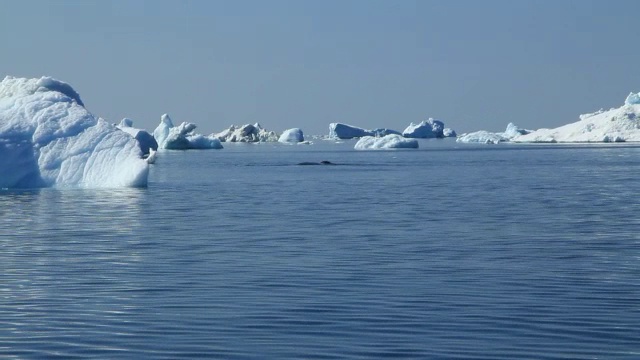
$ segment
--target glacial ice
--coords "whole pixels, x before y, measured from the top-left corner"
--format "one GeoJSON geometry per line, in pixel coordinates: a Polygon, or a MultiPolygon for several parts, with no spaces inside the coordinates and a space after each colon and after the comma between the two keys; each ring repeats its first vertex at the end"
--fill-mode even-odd
{"type": "Polygon", "coordinates": [[[347,139],[358,138],[366,136],[375,136],[375,133],[372,131],[346,124],[340,123],[330,123],[330,131],[329,138],[347,139]]]}
{"type": "Polygon", "coordinates": [[[395,134],[391,134],[383,137],[379,137],[367,136],[360,138],[356,144],[355,143],[354,149],[359,150],[383,150],[388,149],[411,148],[418,148],[419,146],[418,141],[414,139],[407,139],[400,135],[395,134]]]}
{"type": "Polygon", "coordinates": [[[635,93],[631,92],[627,97],[625,101],[625,104],[628,105],[636,105],[640,104],[640,93],[635,93]]]}
{"type": "Polygon", "coordinates": [[[483,130],[464,134],[458,137],[455,141],[462,143],[474,143],[493,144],[497,144],[501,142],[508,142],[515,138],[528,133],[532,131],[529,130],[521,129],[512,123],[509,123],[506,128],[505,132],[497,133],[489,132],[483,130]]]}
{"type": "Polygon", "coordinates": [[[342,123],[330,123],[330,129],[329,138],[348,139],[366,137],[364,136],[383,137],[387,135],[400,135],[409,138],[433,138],[456,137],[456,132],[448,128],[445,129],[442,121],[431,119],[423,121],[418,124],[411,123],[402,133],[388,128],[379,128],[372,130],[365,129],[342,123]]]}
{"type": "Polygon", "coordinates": [[[218,139],[223,142],[274,142],[279,140],[278,135],[273,131],[268,131],[262,128],[261,124],[257,123],[255,125],[247,124],[240,126],[233,125],[219,133],[211,134],[210,137],[218,139]]]}
{"type": "Polygon", "coordinates": [[[429,120],[423,121],[418,124],[411,123],[402,133],[403,136],[409,138],[444,138],[444,122],[430,118],[429,120]]]}
{"type": "Polygon", "coordinates": [[[124,118],[116,127],[121,130],[127,133],[138,141],[141,150],[144,155],[149,155],[150,150],[155,150],[154,151],[158,149],[158,144],[154,137],[148,132],[146,130],[134,128],[132,120],[128,118],[124,118]]]}
{"type": "Polygon", "coordinates": [[[640,93],[636,94],[632,93],[625,99],[625,104],[618,108],[613,108],[607,111],[602,110],[589,114],[581,115],[579,121],[551,129],[541,129],[513,138],[513,142],[560,143],[616,142],[640,142],[640,93]]]}
{"type": "Polygon", "coordinates": [[[456,131],[450,128],[444,128],[443,132],[443,136],[446,138],[453,138],[457,137],[457,135],[456,131]]]}
{"type": "Polygon", "coordinates": [[[301,129],[297,128],[293,128],[291,129],[285,130],[280,137],[279,136],[278,142],[285,143],[296,143],[305,142],[303,132],[301,129]]]}
{"type": "Polygon", "coordinates": [[[148,175],[148,165],[142,158],[140,147],[134,138],[86,110],[77,92],[67,83],[48,77],[37,79],[16,78],[7,76],[0,83],[0,188],[61,187],[146,187],[148,175]]]}
{"type": "Polygon", "coordinates": [[[160,123],[154,131],[153,135],[157,142],[159,149],[175,150],[198,149],[222,149],[223,147],[219,139],[212,136],[206,136],[194,132],[197,126],[194,123],[184,122],[178,126],[174,126],[172,121],[168,114],[162,114],[160,123]]]}

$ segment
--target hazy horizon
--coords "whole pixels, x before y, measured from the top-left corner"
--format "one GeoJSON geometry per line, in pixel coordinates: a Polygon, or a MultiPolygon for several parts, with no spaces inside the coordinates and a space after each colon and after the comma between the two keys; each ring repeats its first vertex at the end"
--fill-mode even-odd
{"type": "Polygon", "coordinates": [[[554,127],[578,120],[580,114],[622,105],[628,93],[640,91],[639,49],[632,43],[640,3],[631,1],[408,1],[350,1],[54,1],[3,2],[0,26],[3,54],[0,58],[1,76],[31,77],[50,76],[72,84],[92,113],[117,124],[124,116],[134,120],[134,126],[153,130],[165,112],[177,123],[184,121],[196,123],[201,134],[221,131],[232,124],[261,123],[267,130],[281,131],[300,126],[306,134],[328,134],[330,122],[342,122],[366,128],[386,127],[402,131],[409,123],[434,117],[460,133],[478,130],[503,130],[510,121],[524,128],[554,127]]]}

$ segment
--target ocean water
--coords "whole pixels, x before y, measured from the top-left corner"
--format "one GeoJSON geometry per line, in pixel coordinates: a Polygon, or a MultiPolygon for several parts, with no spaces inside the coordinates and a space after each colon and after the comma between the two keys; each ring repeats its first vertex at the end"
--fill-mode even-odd
{"type": "Polygon", "coordinates": [[[640,359],[640,147],[621,144],[580,146],[523,145],[475,146],[447,141],[424,140],[419,150],[356,152],[351,141],[340,144],[317,140],[314,145],[227,144],[224,150],[164,152],[153,165],[148,188],[104,190],[34,190],[0,191],[0,358],[90,358],[173,359],[196,358],[251,359],[343,359],[396,358],[439,359],[640,359]],[[300,166],[300,162],[329,160],[337,165],[300,166]]]}

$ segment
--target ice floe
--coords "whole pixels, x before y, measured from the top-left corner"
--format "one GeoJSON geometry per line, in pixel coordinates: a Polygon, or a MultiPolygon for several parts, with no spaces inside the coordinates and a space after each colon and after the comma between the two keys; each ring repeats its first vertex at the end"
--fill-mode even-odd
{"type": "Polygon", "coordinates": [[[380,137],[367,136],[360,138],[353,148],[357,150],[384,150],[389,149],[412,148],[418,148],[419,146],[418,141],[414,139],[409,139],[397,134],[392,134],[380,137]]]}

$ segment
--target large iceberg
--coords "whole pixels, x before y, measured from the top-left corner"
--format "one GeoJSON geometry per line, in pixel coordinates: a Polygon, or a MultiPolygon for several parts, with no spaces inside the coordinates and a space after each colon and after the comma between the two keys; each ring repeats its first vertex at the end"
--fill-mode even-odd
{"type": "Polygon", "coordinates": [[[158,146],[157,142],[154,137],[150,133],[145,130],[139,129],[133,127],[133,121],[128,118],[124,118],[116,127],[121,130],[127,133],[138,141],[140,147],[143,155],[149,155],[150,150],[157,150],[158,146]]]}
{"type": "Polygon", "coordinates": [[[194,132],[197,126],[193,123],[183,122],[178,126],[174,126],[172,121],[168,114],[162,114],[160,123],[154,131],[153,135],[157,142],[159,149],[175,150],[198,149],[222,149],[223,147],[219,139],[212,136],[206,136],[194,132]]]}
{"type": "Polygon", "coordinates": [[[304,135],[302,130],[298,128],[293,128],[291,129],[285,130],[280,137],[279,136],[278,142],[285,143],[297,143],[304,142],[304,135]]]}
{"type": "Polygon", "coordinates": [[[373,131],[341,123],[330,123],[330,132],[329,137],[332,138],[347,139],[358,138],[366,136],[375,136],[375,133],[373,131]]]}
{"type": "Polygon", "coordinates": [[[493,144],[497,144],[503,142],[508,142],[519,136],[527,134],[531,132],[530,130],[520,129],[514,123],[509,123],[506,128],[505,132],[494,133],[483,130],[464,134],[456,139],[457,142],[466,143],[474,143],[493,144]]]}
{"type": "Polygon", "coordinates": [[[59,187],[116,187],[125,186],[136,187],[147,186],[148,166],[135,139],[103,120],[95,117],[86,109],[78,94],[69,84],[47,77],[32,79],[6,77],[0,84],[0,188],[59,187]]]}
{"type": "Polygon", "coordinates": [[[273,131],[268,131],[262,128],[261,124],[257,123],[255,125],[247,124],[240,126],[231,125],[229,128],[221,132],[209,135],[211,137],[216,138],[223,142],[274,142],[279,140],[278,135],[273,131]]]}
{"type": "Polygon", "coordinates": [[[602,110],[589,114],[581,115],[579,121],[556,128],[552,129],[541,129],[513,138],[512,141],[517,142],[548,142],[552,143],[559,142],[571,143],[590,142],[636,142],[640,141],[640,93],[631,93],[626,99],[624,105],[618,108],[613,108],[607,111],[602,110]]]}
{"type": "Polygon", "coordinates": [[[444,122],[431,118],[429,120],[423,121],[418,124],[411,123],[402,133],[403,136],[409,138],[444,138],[444,122]]]}
{"type": "Polygon", "coordinates": [[[388,149],[411,148],[418,148],[419,146],[418,141],[414,139],[407,139],[400,135],[395,134],[391,134],[383,137],[377,137],[367,136],[360,138],[356,144],[355,143],[354,149],[359,150],[383,150],[388,149]]]}

